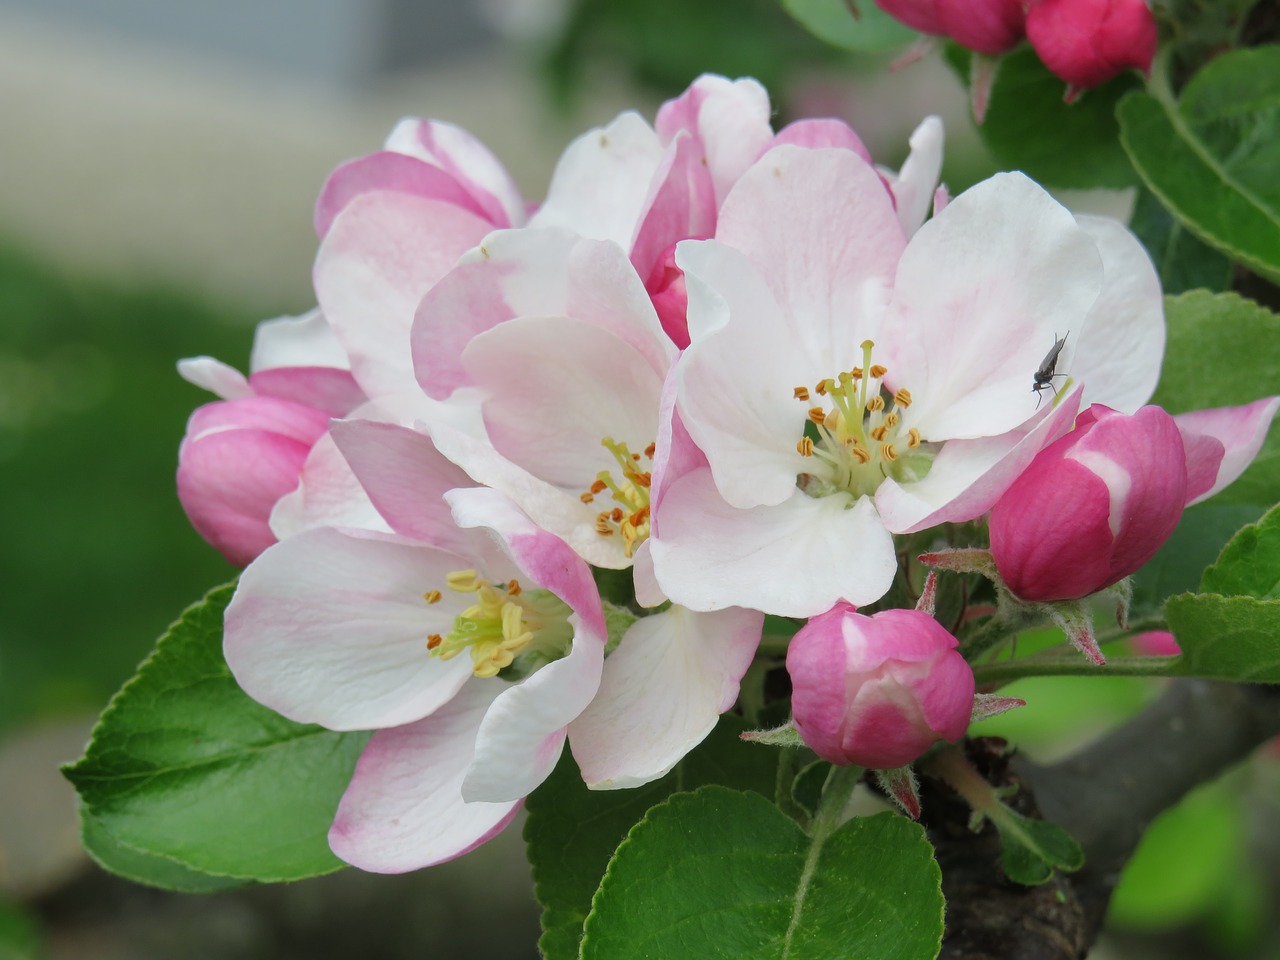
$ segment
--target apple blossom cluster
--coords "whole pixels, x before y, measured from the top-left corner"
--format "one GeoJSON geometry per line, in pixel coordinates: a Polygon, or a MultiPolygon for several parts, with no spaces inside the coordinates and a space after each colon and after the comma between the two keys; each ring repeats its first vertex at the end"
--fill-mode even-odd
{"type": "Polygon", "coordinates": [[[795,619],[787,664],[796,729],[822,758],[876,768],[906,767],[936,741],[960,738],[974,709],[974,678],[951,633],[925,610],[856,611],[882,600],[899,574],[902,538],[990,515],[993,559],[1009,591],[1028,602],[1082,597],[1132,573],[1169,534],[1184,506],[1231,482],[1255,454],[1280,400],[1174,417],[1145,405],[1158,379],[1165,334],[1159,281],[1139,242],[1118,222],[1072,214],[1022,174],[1000,174],[952,198],[939,183],[943,133],[936,117],[919,124],[900,170],[876,167],[856,134],[840,120],[802,120],[773,131],[767,94],[755,81],[703,76],[648,122],[629,112],[569,145],[540,204],[529,204],[494,155],[462,129],[436,121],[403,120],[381,150],[337,168],[316,205],[316,311],[259,327],[248,377],[208,357],[183,361],[181,373],[222,398],[194,412],[179,454],[178,493],[196,529],[243,572],[225,620],[225,659],[247,694],[294,721],[372,733],[337,812],[329,842],[342,859],[373,872],[407,871],[462,855],[502,829],[569,747],[586,783],[597,790],[641,785],[667,773],[733,706],[760,644],[765,615],[795,619]],[[603,602],[592,569],[631,570],[635,602],[621,608],[603,602]]]}
{"type": "Polygon", "coordinates": [[[1004,54],[1026,39],[1048,69],[1068,84],[1067,100],[1073,99],[1082,91],[1102,84],[1130,68],[1148,73],[1157,48],[1157,25],[1147,0],[875,0],[877,5],[899,21],[925,34],[949,38],[977,53],[992,57],[1004,54]]]}

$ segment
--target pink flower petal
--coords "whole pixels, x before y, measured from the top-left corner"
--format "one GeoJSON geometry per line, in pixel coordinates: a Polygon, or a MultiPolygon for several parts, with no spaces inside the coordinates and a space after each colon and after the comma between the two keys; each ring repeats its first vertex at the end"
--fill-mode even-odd
{"type": "Polygon", "coordinates": [[[790,144],[810,149],[823,148],[836,148],[851,151],[870,164],[872,160],[871,154],[861,140],[849,125],[841,120],[830,118],[804,119],[792,122],[778,132],[768,146],[772,147],[790,144]]]}
{"type": "Polygon", "coordinates": [[[283,540],[309,529],[332,526],[386,532],[391,530],[374,507],[330,435],[326,434],[317,441],[308,454],[295,481],[296,488],[278,499],[270,514],[270,527],[277,538],[283,540]]]}
{"type": "Polygon", "coordinates": [[[356,380],[370,397],[415,387],[409,348],[409,333],[417,307],[424,294],[454,265],[460,255],[492,229],[487,221],[448,203],[382,191],[359,195],[345,207],[322,242],[314,270],[314,283],[320,306],[349,355],[356,380]]]}
{"type": "Polygon", "coordinates": [[[942,167],[944,140],[944,129],[940,117],[931,116],[924,119],[909,138],[911,151],[897,175],[891,179],[890,187],[894,196],[896,209],[905,234],[910,237],[924,224],[933,203],[942,167]]]}
{"type": "Polygon", "coordinates": [[[194,385],[213,393],[224,400],[234,400],[254,396],[254,391],[243,374],[234,368],[209,356],[199,356],[178,361],[177,368],[180,376],[194,385]]]}
{"type": "Polygon", "coordinates": [[[1166,336],[1162,294],[1159,279],[1146,251],[1130,231],[1117,221],[1100,217],[1077,215],[1076,220],[1096,242],[1104,266],[1103,288],[1079,333],[1069,369],[1073,377],[1087,385],[1084,404],[1102,403],[1123,413],[1133,413],[1150,399],[1159,378],[1166,336]]]}
{"type": "Polygon", "coordinates": [[[467,601],[448,590],[439,603],[428,604],[423,593],[442,587],[449,572],[471,568],[471,560],[410,541],[319,528],[285,540],[266,551],[244,572],[225,617],[224,654],[237,681],[252,698],[297,722],[321,724],[335,730],[356,730],[394,726],[420,719],[449,701],[473,672],[468,656],[445,661],[428,653],[426,642],[431,633],[447,633],[467,601]]]}
{"type": "Polygon", "coordinates": [[[465,802],[460,794],[463,776],[472,761],[477,727],[494,697],[504,689],[500,682],[479,682],[466,685],[453,700],[420,722],[376,732],[363,751],[329,833],[330,846],[338,857],[363,870],[379,873],[400,873],[435,865],[463,855],[499,833],[512,820],[521,805],[519,801],[501,803],[465,802]]]}
{"type": "Polygon", "coordinates": [[[662,776],[708,735],[721,715],[737,701],[740,680],[752,660],[760,639],[763,617],[759,612],[735,607],[711,613],[697,613],[676,605],[665,612],[637,620],[605,662],[599,694],[569,729],[571,748],[589,788],[614,789],[643,785],[662,776]]]}
{"type": "Polygon", "coordinates": [[[1183,438],[1187,456],[1187,506],[1200,502],[1212,496],[1238,478],[1255,458],[1265,440],[1273,418],[1280,407],[1280,396],[1272,396],[1243,406],[1208,409],[1176,415],[1174,420],[1183,438]]]}
{"type": "MultiPolygon", "coordinates": [[[[1057,338],[1080,329],[1102,286],[1102,266],[1096,245],[1069,212],[1022,174],[999,174],[961,194],[914,235],[899,264],[891,319],[886,322],[881,356],[893,388],[909,388],[915,399],[902,424],[919,428],[926,440],[1000,435],[1016,427],[1035,413],[1038,396],[1031,391],[1033,375],[1057,338]]],[[[1059,372],[1069,372],[1075,337],[1069,337],[1060,359],[1059,372]]]]}
{"type": "Polygon", "coordinates": [[[638,114],[627,112],[620,115],[606,127],[588,131],[571,144],[558,163],[545,201],[528,223],[533,227],[564,227],[588,238],[613,241],[623,250],[631,250],[654,178],[662,162],[665,151],[656,134],[638,114]]]}
{"type": "Polygon", "coordinates": [[[351,374],[348,370],[331,367],[308,367],[295,366],[264,369],[251,374],[248,382],[257,394],[285,399],[315,408],[331,416],[340,417],[348,414],[367,399],[351,374]]]}
{"type": "Polygon", "coordinates": [[[374,506],[396,533],[454,552],[466,552],[467,539],[454,523],[452,513],[443,498],[447,490],[473,485],[473,480],[437,451],[429,436],[399,425],[368,420],[337,421],[330,432],[334,441],[374,506]]]}
{"type": "Polygon", "coordinates": [[[851,504],[846,496],[811,498],[799,492],[783,504],[740,510],[728,505],[720,496],[708,469],[688,474],[673,484],[663,503],[662,535],[651,540],[651,551],[659,584],[673,601],[695,610],[708,611],[739,605],[782,616],[815,616],[842,599],[860,605],[877,601],[890,587],[897,565],[892,538],[881,522],[869,497],[851,504]]]}
{"type": "Polygon", "coordinates": [[[925,478],[908,484],[899,484],[890,477],[876,491],[876,504],[882,520],[888,529],[896,533],[912,533],[946,522],[960,522],[981,516],[989,510],[1042,449],[1070,430],[1081,400],[1082,388],[1078,385],[1051,409],[1046,406],[1033,418],[1014,430],[996,437],[949,441],[942,447],[925,478]]]}
{"type": "Polygon", "coordinates": [[[656,173],[653,190],[646,202],[643,216],[630,252],[632,262],[641,277],[648,278],[665,251],[678,241],[693,237],[700,238],[709,236],[714,232],[716,219],[714,189],[698,143],[688,136],[682,134],[674,142],[656,173]]]}

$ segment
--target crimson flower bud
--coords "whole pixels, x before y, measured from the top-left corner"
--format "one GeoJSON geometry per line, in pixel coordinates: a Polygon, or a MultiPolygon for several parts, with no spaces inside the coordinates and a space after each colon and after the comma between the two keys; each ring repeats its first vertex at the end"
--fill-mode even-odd
{"type": "Polygon", "coordinates": [[[1186,501],[1187,475],[1183,438],[1173,418],[1160,407],[1148,406],[1129,416],[1096,404],[1078,418],[1074,430],[1041,451],[990,511],[991,550],[998,571],[1009,589],[1022,600],[1047,602],[1081,598],[1119,581],[1144,565],[1175,530],[1186,501]]]}
{"type": "Polygon", "coordinates": [[[328,430],[329,413],[304,404],[271,396],[250,396],[232,400],[213,402],[196,409],[191,416],[179,452],[177,484],[180,501],[194,528],[230,562],[243,567],[276,540],[267,521],[276,502],[298,486],[300,471],[313,445],[328,430]]]}
{"type": "Polygon", "coordinates": [[[938,740],[958,740],[966,730],[972,713],[975,683],[970,667],[956,649],[958,640],[926,613],[908,609],[891,609],[869,616],[857,613],[852,605],[843,602],[811,620],[794,635],[787,653],[787,668],[791,678],[793,723],[807,744],[823,758],[838,765],[857,765],[875,769],[895,769],[910,764],[938,740]]]}
{"type": "Polygon", "coordinates": [[[1024,0],[874,0],[879,7],[904,24],[925,33],[949,37],[969,49],[992,56],[1006,52],[1020,42],[1025,32],[1024,0]]]}
{"type": "Polygon", "coordinates": [[[1076,91],[1096,86],[1132,67],[1149,73],[1157,44],[1157,25],[1145,0],[1033,0],[1026,18],[1026,30],[1029,41],[1047,67],[1076,91]]]}

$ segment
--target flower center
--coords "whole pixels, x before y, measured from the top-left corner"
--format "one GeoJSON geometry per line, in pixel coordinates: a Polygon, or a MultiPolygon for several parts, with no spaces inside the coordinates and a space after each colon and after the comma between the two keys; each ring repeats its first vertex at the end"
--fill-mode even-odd
{"type": "MultiPolygon", "coordinates": [[[[648,538],[650,531],[650,496],[651,472],[640,469],[642,454],[630,452],[627,445],[606,437],[601,442],[617,462],[621,480],[615,480],[611,470],[601,471],[589,489],[579,496],[584,504],[592,504],[597,496],[608,490],[616,506],[598,513],[596,517],[596,530],[602,536],[621,536],[626,557],[632,557],[636,548],[648,538]]],[[[656,445],[651,443],[644,451],[643,457],[651,463],[656,445]]]]}
{"type": "MultiPolygon", "coordinates": [[[[459,570],[446,575],[446,583],[451,592],[475,594],[475,602],[455,618],[453,627],[446,635],[430,634],[427,644],[428,651],[442,660],[449,660],[465,650],[471,653],[475,677],[493,677],[515,664],[521,677],[544,663],[558,659],[567,653],[572,639],[572,629],[568,622],[571,609],[551,592],[539,589],[524,591],[516,579],[496,585],[480,576],[476,570],[459,570]]],[[[423,594],[429,605],[439,602],[443,595],[438,589],[423,594]]]]}
{"type": "MultiPolygon", "coordinates": [[[[887,476],[904,483],[927,475],[934,456],[916,428],[902,429],[901,414],[913,401],[906,387],[891,392],[882,383],[887,368],[871,362],[873,341],[862,343],[863,365],[818,382],[812,392],[827,399],[828,406],[816,405],[809,407],[805,433],[795,448],[803,457],[812,458],[813,468],[798,475],[797,486],[809,496],[820,497],[843,492],[856,497],[872,494],[887,476]]],[[[794,398],[806,403],[813,402],[809,387],[795,387],[794,398]]]]}

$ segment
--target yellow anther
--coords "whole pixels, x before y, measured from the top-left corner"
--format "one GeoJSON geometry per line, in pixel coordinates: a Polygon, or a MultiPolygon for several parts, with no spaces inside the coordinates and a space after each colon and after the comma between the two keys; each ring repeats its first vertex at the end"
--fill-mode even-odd
{"type": "Polygon", "coordinates": [[[885,417],[883,422],[886,427],[892,429],[898,425],[900,417],[895,413],[888,413],[885,417]]]}
{"type": "Polygon", "coordinates": [[[892,444],[882,444],[879,450],[880,458],[886,462],[894,462],[897,458],[897,454],[892,444]]]}
{"type": "Polygon", "coordinates": [[[802,437],[800,441],[797,443],[796,448],[800,455],[806,457],[812,456],[814,447],[812,439],[808,437],[802,437]]]}
{"type": "Polygon", "coordinates": [[[808,417],[814,424],[821,425],[825,422],[826,416],[825,411],[820,407],[814,407],[809,409],[808,413],[808,417]]]}
{"type": "Polygon", "coordinates": [[[589,492],[584,492],[579,497],[580,501],[585,504],[591,504],[594,500],[594,496],[589,492]]]}
{"type": "Polygon", "coordinates": [[[453,571],[446,575],[446,583],[451,590],[463,593],[475,592],[486,583],[479,576],[478,571],[471,569],[465,570],[453,571]]]}
{"type": "Polygon", "coordinates": [[[870,398],[869,398],[866,404],[866,410],[869,412],[877,412],[882,410],[886,407],[883,399],[880,395],[876,395],[870,398]]]}
{"type": "Polygon", "coordinates": [[[807,387],[802,386],[793,387],[793,398],[806,402],[810,399],[810,393],[807,387]]]}
{"type": "Polygon", "coordinates": [[[887,371],[887,367],[877,364],[871,366],[869,372],[870,377],[874,379],[878,379],[883,377],[887,371]]]}
{"type": "Polygon", "coordinates": [[[870,431],[870,436],[877,441],[883,441],[889,431],[889,427],[884,423],[870,431]]]}
{"type": "Polygon", "coordinates": [[[597,515],[595,527],[597,534],[604,536],[611,536],[613,532],[609,522],[609,512],[605,511],[597,515]]]}
{"type": "Polygon", "coordinates": [[[909,390],[905,388],[901,388],[894,393],[893,399],[896,406],[903,408],[909,407],[912,402],[912,396],[909,390]]]}
{"type": "Polygon", "coordinates": [[[855,443],[851,446],[849,451],[851,456],[861,464],[866,464],[870,462],[872,454],[863,447],[855,443]]]}
{"type": "Polygon", "coordinates": [[[602,481],[597,479],[597,480],[593,482],[588,491],[593,494],[598,494],[607,489],[607,485],[602,481]]]}
{"type": "Polygon", "coordinates": [[[506,585],[506,589],[509,596],[518,596],[524,591],[518,580],[513,578],[506,585]]]}
{"type": "Polygon", "coordinates": [[[863,368],[854,366],[850,372],[852,379],[857,380],[861,380],[863,373],[863,368]]]}
{"type": "Polygon", "coordinates": [[[834,384],[834,381],[828,380],[819,381],[815,386],[815,391],[820,395],[826,395],[828,392],[828,384],[834,384]]]}
{"type": "Polygon", "coordinates": [[[443,637],[439,634],[430,634],[427,639],[427,646],[428,650],[433,650],[440,646],[443,641],[443,637]]]}
{"type": "Polygon", "coordinates": [[[431,590],[423,593],[423,599],[429,604],[434,604],[440,602],[442,595],[441,591],[437,590],[431,590]]]}
{"type": "Polygon", "coordinates": [[[654,457],[656,449],[656,442],[652,442],[644,449],[644,455],[651,460],[654,457]]]}
{"type": "Polygon", "coordinates": [[[919,430],[913,427],[908,432],[908,447],[913,449],[919,447],[921,440],[921,436],[919,430]]]}

